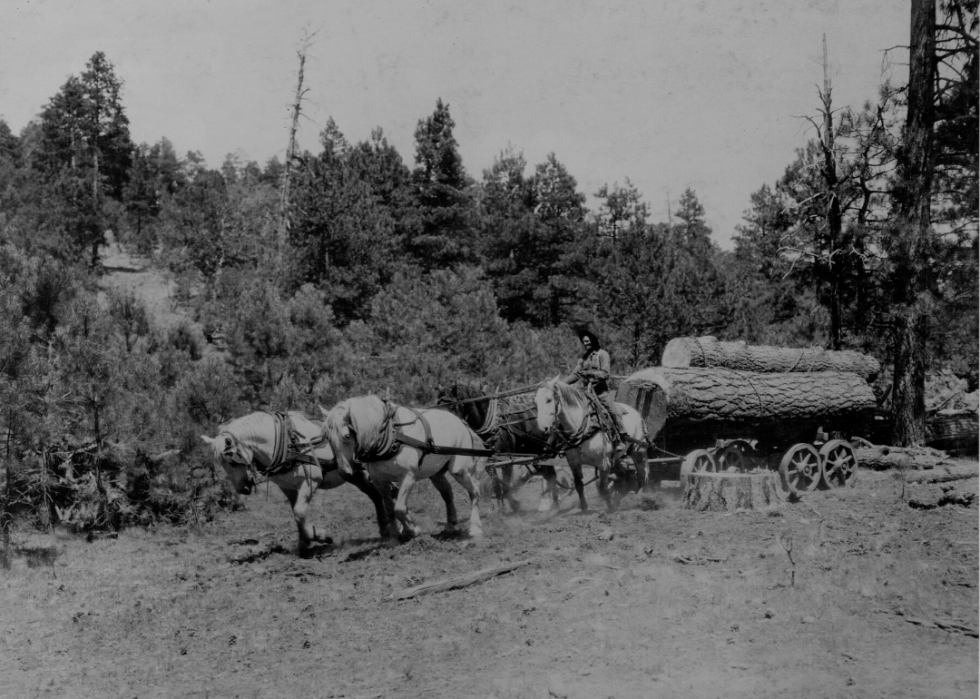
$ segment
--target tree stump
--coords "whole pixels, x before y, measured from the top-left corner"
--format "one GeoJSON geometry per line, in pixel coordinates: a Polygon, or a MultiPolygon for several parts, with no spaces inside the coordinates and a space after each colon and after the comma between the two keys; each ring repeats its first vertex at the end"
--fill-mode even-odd
{"type": "Polygon", "coordinates": [[[747,474],[729,473],[695,472],[686,476],[686,484],[683,502],[685,508],[703,512],[735,511],[739,509],[755,510],[767,508],[781,504],[785,498],[776,472],[768,472],[747,474]]]}

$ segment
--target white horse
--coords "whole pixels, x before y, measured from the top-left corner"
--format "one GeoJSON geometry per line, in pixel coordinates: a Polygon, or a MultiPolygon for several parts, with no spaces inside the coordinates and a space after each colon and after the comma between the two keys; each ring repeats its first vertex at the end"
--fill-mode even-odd
{"type": "MultiPolygon", "coordinates": [[[[598,490],[611,511],[615,506],[609,492],[609,478],[614,450],[613,441],[603,430],[595,417],[588,395],[578,387],[563,382],[557,377],[541,384],[535,394],[535,403],[537,410],[537,428],[544,432],[556,431],[571,471],[582,511],[587,511],[588,507],[584,494],[582,471],[583,464],[595,467],[598,480],[598,490]]],[[[642,418],[636,410],[624,404],[616,403],[626,432],[630,439],[626,454],[635,464],[638,488],[643,488],[646,478],[646,432],[642,418]]]]}
{"type": "Polygon", "coordinates": [[[322,426],[298,412],[280,414],[253,412],[220,425],[218,434],[213,438],[202,435],[202,440],[210,446],[213,463],[223,467],[235,490],[240,494],[250,494],[261,476],[265,476],[281,490],[290,503],[299,533],[299,551],[301,556],[310,555],[317,544],[331,544],[332,540],[306,521],[307,510],[317,490],[335,488],[348,481],[370,497],[376,508],[379,531],[382,537],[386,536],[391,519],[381,492],[363,473],[345,474],[338,470],[332,449],[322,433],[322,426]]]}
{"type": "MultiPolygon", "coordinates": [[[[471,503],[468,533],[472,537],[481,537],[483,533],[479,510],[480,489],[477,476],[491,452],[462,420],[447,411],[434,409],[415,409],[397,406],[376,396],[360,396],[343,401],[329,411],[324,411],[324,429],[336,457],[338,468],[349,475],[366,470],[374,483],[397,483],[398,493],[394,508],[394,517],[402,526],[405,537],[416,537],[422,532],[408,515],[407,500],[417,480],[429,479],[443,498],[447,511],[446,532],[455,532],[457,522],[452,489],[446,477],[447,471],[468,492],[471,503]]],[[[391,538],[399,537],[392,521],[391,538]]],[[[382,488],[383,497],[390,497],[388,490],[382,488]]]]}

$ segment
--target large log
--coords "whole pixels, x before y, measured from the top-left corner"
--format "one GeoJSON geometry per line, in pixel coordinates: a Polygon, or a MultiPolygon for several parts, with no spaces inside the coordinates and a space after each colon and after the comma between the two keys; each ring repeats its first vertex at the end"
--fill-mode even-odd
{"type": "Polygon", "coordinates": [[[907,447],[903,448],[884,445],[858,445],[855,449],[855,457],[862,466],[877,471],[893,469],[928,470],[932,472],[937,469],[954,465],[945,452],[926,447],[907,447]]]}
{"type": "Polygon", "coordinates": [[[661,363],[663,367],[682,368],[696,367],[713,368],[727,368],[742,371],[767,373],[831,371],[855,373],[872,383],[880,370],[880,364],[875,358],[855,351],[833,351],[820,348],[784,348],[768,346],[754,346],[741,342],[722,342],[711,336],[675,338],[668,343],[663,353],[661,363]]]}
{"type": "Polygon", "coordinates": [[[684,495],[683,504],[685,508],[702,512],[713,511],[759,510],[780,505],[785,497],[779,483],[778,474],[771,472],[748,474],[738,474],[699,472],[688,475],[684,495]]]}
{"type": "Polygon", "coordinates": [[[637,409],[643,418],[651,438],[659,436],[671,443],[710,445],[710,439],[727,439],[740,437],[765,439],[777,443],[814,440],[816,430],[860,434],[863,427],[874,418],[875,396],[870,386],[856,374],[835,372],[793,373],[749,373],[725,369],[657,367],[636,372],[620,382],[616,399],[637,409]]]}
{"type": "Polygon", "coordinates": [[[962,410],[958,411],[943,411],[927,418],[925,444],[930,447],[943,450],[953,454],[977,454],[980,437],[980,426],[976,412],[972,410],[962,410]]]}

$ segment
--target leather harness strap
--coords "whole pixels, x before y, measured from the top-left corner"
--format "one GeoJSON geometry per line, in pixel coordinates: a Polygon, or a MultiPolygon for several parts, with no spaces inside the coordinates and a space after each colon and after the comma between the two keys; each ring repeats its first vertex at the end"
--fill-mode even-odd
{"type": "Polygon", "coordinates": [[[488,449],[476,449],[440,446],[433,443],[430,425],[423,415],[415,408],[406,408],[415,414],[416,419],[405,423],[394,423],[396,428],[395,441],[420,449],[422,453],[420,461],[430,454],[439,455],[486,456],[492,456],[494,452],[488,449]],[[425,443],[403,433],[399,428],[412,424],[418,421],[422,423],[425,434],[425,443]]]}
{"type": "Polygon", "coordinates": [[[276,427],[271,461],[268,467],[260,471],[266,476],[277,474],[290,468],[296,463],[304,463],[322,468],[323,465],[336,465],[335,459],[322,461],[315,455],[315,450],[326,442],[326,438],[322,434],[319,439],[314,439],[307,442],[302,441],[288,413],[277,412],[273,414],[276,421],[276,427]]]}

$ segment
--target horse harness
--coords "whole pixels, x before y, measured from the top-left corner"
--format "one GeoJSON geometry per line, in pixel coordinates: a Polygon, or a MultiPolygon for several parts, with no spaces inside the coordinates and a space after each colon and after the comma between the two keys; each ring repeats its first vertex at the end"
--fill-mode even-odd
{"type": "Polygon", "coordinates": [[[403,444],[413,447],[421,451],[420,463],[427,455],[493,456],[494,452],[488,449],[481,449],[441,446],[434,443],[429,423],[419,410],[409,407],[405,407],[416,416],[408,422],[395,422],[395,416],[397,407],[385,399],[385,416],[382,429],[385,433],[382,442],[383,446],[372,453],[358,452],[354,461],[361,463],[388,460],[398,454],[403,444]],[[425,442],[403,433],[402,428],[416,423],[421,422],[425,435],[425,442]]]}
{"type": "MultiPolygon", "coordinates": [[[[554,433],[565,443],[561,446],[567,448],[576,448],[597,431],[602,432],[606,439],[612,433],[613,417],[608,414],[609,410],[603,401],[598,398],[590,382],[585,392],[589,407],[589,414],[574,433],[568,434],[563,431],[560,422],[556,418],[554,433]]],[[[556,403],[560,401],[556,387],[555,396],[556,403]]]]}
{"type": "MultiPolygon", "coordinates": [[[[270,465],[259,472],[267,477],[276,475],[290,468],[297,463],[304,463],[322,468],[320,459],[316,456],[315,451],[328,442],[326,436],[321,433],[316,439],[304,440],[296,428],[290,416],[286,413],[278,412],[272,414],[276,422],[275,437],[270,465]]],[[[325,463],[329,466],[336,466],[336,460],[332,459],[325,463]]]]}

